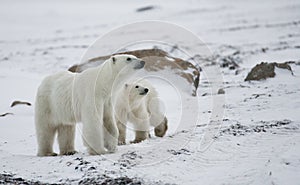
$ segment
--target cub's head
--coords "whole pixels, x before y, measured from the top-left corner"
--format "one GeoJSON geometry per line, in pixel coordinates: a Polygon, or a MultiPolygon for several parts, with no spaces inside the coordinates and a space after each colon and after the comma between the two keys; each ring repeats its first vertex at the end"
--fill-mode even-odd
{"type": "Polygon", "coordinates": [[[126,83],[125,86],[126,91],[128,92],[129,98],[133,98],[137,99],[142,98],[148,94],[149,90],[147,87],[145,87],[138,83],[134,83],[130,84],[126,83]]]}
{"type": "Polygon", "coordinates": [[[115,72],[121,72],[125,73],[132,72],[132,71],[140,69],[144,67],[145,63],[143,60],[136,57],[132,55],[122,54],[118,54],[120,55],[114,55],[110,57],[109,61],[112,67],[114,73],[115,72]]]}
{"type": "Polygon", "coordinates": [[[141,104],[144,100],[142,99],[147,96],[149,92],[149,88],[145,87],[142,85],[138,83],[129,83],[131,84],[126,83],[124,87],[125,89],[126,94],[129,101],[129,105],[131,108],[135,108],[141,104]]]}

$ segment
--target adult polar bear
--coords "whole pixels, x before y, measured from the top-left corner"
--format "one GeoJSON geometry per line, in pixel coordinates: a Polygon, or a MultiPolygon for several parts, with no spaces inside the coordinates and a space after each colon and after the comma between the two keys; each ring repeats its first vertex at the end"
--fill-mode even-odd
{"type": "Polygon", "coordinates": [[[56,131],[61,155],[70,155],[76,152],[74,148],[75,130],[75,123],[81,121],[83,124],[82,135],[84,143],[88,150],[89,154],[93,155],[102,154],[115,151],[118,141],[118,129],[114,117],[111,97],[113,96],[112,87],[116,89],[122,85],[126,79],[130,77],[135,71],[144,67],[145,62],[132,55],[115,55],[108,59],[100,66],[88,69],[79,74],[67,72],[61,72],[45,78],[39,87],[36,98],[35,111],[35,122],[38,145],[38,156],[52,156],[57,154],[53,152],[53,144],[56,131]]]}
{"type": "Polygon", "coordinates": [[[137,143],[142,141],[148,138],[149,134],[150,126],[155,127],[154,131],[156,136],[160,137],[164,136],[168,128],[168,121],[160,107],[160,103],[158,100],[159,96],[155,88],[148,81],[143,79],[138,81],[139,82],[126,83],[123,88],[120,88],[119,91],[115,97],[116,99],[114,100],[115,114],[119,131],[119,137],[118,142],[121,146],[126,143],[126,129],[127,121],[131,122],[135,130],[135,139],[130,143],[137,143]]]}

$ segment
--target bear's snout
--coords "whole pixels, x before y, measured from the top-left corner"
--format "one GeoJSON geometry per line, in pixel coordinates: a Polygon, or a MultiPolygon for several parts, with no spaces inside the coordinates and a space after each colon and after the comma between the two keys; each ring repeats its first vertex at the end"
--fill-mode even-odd
{"type": "Polygon", "coordinates": [[[138,94],[142,95],[146,95],[149,91],[149,89],[147,88],[143,88],[139,90],[140,93],[138,94]]]}
{"type": "Polygon", "coordinates": [[[144,67],[145,63],[145,61],[138,61],[140,62],[136,64],[134,68],[135,69],[140,69],[144,67]]]}
{"type": "Polygon", "coordinates": [[[145,64],[145,61],[140,61],[140,64],[142,67],[143,68],[145,64]]]}

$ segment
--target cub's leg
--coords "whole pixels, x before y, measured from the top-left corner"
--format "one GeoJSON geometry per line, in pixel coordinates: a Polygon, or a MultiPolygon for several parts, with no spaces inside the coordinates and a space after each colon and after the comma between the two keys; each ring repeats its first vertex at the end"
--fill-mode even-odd
{"type": "Polygon", "coordinates": [[[136,130],[135,133],[135,139],[129,143],[137,143],[142,142],[142,141],[147,139],[148,137],[149,139],[149,132],[147,131],[140,131],[136,130]]]}
{"type": "Polygon", "coordinates": [[[134,118],[130,118],[133,120],[130,122],[134,123],[135,133],[135,139],[129,143],[138,143],[148,138],[149,138],[149,134],[150,126],[148,112],[146,111],[141,110],[134,118]]]}
{"type": "Polygon", "coordinates": [[[168,129],[168,121],[164,114],[165,113],[160,110],[160,104],[157,98],[150,99],[152,100],[148,102],[148,106],[147,109],[150,115],[150,122],[151,126],[155,127],[155,135],[158,137],[163,137],[166,133],[168,129]]]}
{"type": "Polygon", "coordinates": [[[58,140],[60,151],[60,155],[72,155],[76,153],[75,149],[74,149],[75,131],[75,125],[59,125],[57,131],[58,129],[58,140]]]}
{"type": "Polygon", "coordinates": [[[156,126],[154,130],[155,132],[155,136],[159,137],[163,137],[166,133],[168,129],[168,121],[166,117],[165,116],[163,121],[162,121],[160,125],[156,126]]]}

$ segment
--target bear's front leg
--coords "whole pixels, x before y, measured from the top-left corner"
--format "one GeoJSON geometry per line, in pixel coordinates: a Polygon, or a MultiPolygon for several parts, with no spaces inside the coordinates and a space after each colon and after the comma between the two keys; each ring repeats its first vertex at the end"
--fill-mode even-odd
{"type": "Polygon", "coordinates": [[[104,114],[104,120],[103,118],[104,126],[104,130],[103,128],[104,136],[104,145],[108,152],[112,153],[116,151],[117,149],[119,133],[119,131],[115,120],[113,111],[111,107],[109,106],[107,107],[105,107],[104,114]]]}
{"type": "Polygon", "coordinates": [[[103,136],[103,112],[101,107],[98,111],[89,111],[89,109],[85,109],[83,112],[82,119],[83,127],[82,136],[84,144],[87,148],[90,155],[98,155],[107,153],[104,147],[103,136]]]}
{"type": "Polygon", "coordinates": [[[119,145],[125,145],[126,143],[126,123],[123,123],[119,121],[117,121],[117,126],[119,131],[118,144],[119,145]]]}

